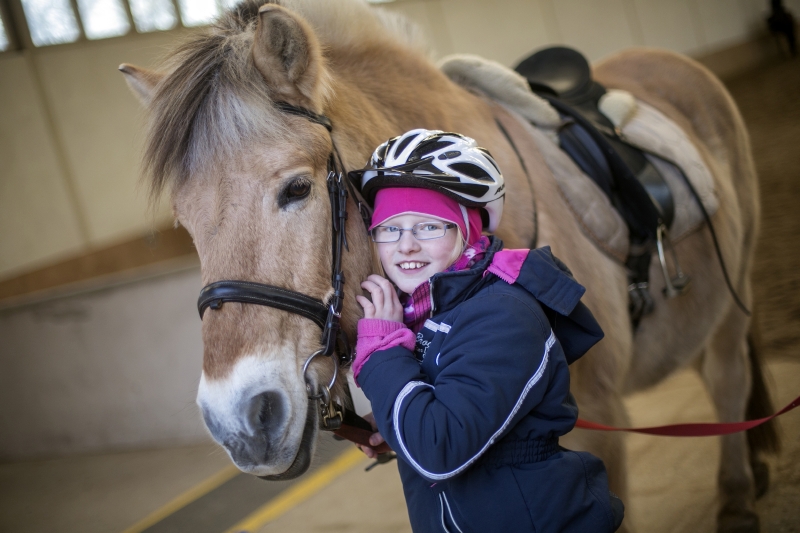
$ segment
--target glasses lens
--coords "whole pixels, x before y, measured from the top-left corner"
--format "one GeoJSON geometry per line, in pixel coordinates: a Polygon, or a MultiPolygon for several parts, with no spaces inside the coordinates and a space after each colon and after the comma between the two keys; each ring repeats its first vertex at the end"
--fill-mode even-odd
{"type": "Polygon", "coordinates": [[[402,232],[400,228],[395,226],[378,226],[372,229],[372,238],[375,243],[384,243],[395,242],[399,240],[402,232]]]}
{"type": "Polygon", "coordinates": [[[439,238],[444,236],[446,231],[445,224],[440,222],[424,222],[414,226],[413,232],[418,240],[426,240],[439,238]]]}

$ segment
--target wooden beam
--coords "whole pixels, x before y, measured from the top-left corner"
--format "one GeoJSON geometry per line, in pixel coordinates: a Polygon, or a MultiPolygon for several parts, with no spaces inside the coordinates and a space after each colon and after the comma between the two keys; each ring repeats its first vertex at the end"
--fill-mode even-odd
{"type": "Polygon", "coordinates": [[[174,259],[196,257],[196,253],[191,237],[183,228],[165,230],[93,251],[5,280],[0,280],[0,303],[26,295],[124,272],[174,259]]]}

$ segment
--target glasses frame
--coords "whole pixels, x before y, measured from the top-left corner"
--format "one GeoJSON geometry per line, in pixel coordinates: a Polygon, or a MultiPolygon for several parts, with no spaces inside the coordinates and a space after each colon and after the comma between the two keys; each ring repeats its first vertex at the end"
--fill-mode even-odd
{"type": "Polygon", "coordinates": [[[420,226],[433,223],[440,223],[436,221],[428,221],[424,222],[421,222],[414,225],[410,228],[400,228],[396,226],[388,226],[380,225],[375,227],[369,232],[373,242],[377,244],[392,244],[398,242],[402,239],[403,232],[411,232],[414,238],[418,241],[422,241],[435,240],[443,237],[447,234],[447,230],[457,227],[457,224],[451,223],[444,223],[444,233],[440,236],[429,238],[419,238],[417,234],[417,227],[420,226]],[[385,227],[397,227],[399,231],[399,235],[397,239],[393,241],[376,241],[374,231],[380,228],[384,228],[385,227]]]}

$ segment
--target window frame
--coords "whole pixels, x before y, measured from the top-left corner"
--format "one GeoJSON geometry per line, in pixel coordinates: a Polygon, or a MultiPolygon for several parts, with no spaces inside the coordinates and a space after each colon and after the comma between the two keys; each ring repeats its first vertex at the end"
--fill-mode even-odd
{"type": "MultiPolygon", "coordinates": [[[[172,28],[164,30],[140,31],[137,27],[129,0],[122,0],[125,15],[129,25],[129,29],[125,34],[94,39],[89,39],[86,35],[84,24],[78,4],[78,0],[69,0],[69,5],[75,17],[78,29],[78,37],[75,41],[37,46],[33,42],[28,21],[23,8],[22,0],[0,0],[0,13],[9,45],[7,49],[0,51],[0,57],[6,54],[31,50],[43,50],[67,46],[84,45],[88,43],[97,43],[111,40],[133,38],[143,35],[157,34],[174,31],[181,31],[190,30],[204,25],[188,26],[184,24],[182,11],[179,0],[168,0],[172,4],[176,19],[176,23],[172,28]]],[[[225,9],[222,0],[215,0],[220,12],[225,9]]]]}

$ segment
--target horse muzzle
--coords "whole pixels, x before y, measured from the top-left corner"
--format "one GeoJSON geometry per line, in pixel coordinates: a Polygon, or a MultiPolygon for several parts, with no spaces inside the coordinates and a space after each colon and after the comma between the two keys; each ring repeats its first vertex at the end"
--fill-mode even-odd
{"type": "Polygon", "coordinates": [[[250,356],[237,362],[236,368],[226,378],[211,380],[204,375],[200,382],[197,399],[206,426],[214,440],[224,448],[238,468],[244,472],[272,479],[290,479],[306,471],[312,457],[318,419],[317,404],[308,400],[305,386],[295,371],[288,375],[281,366],[250,356]]]}

